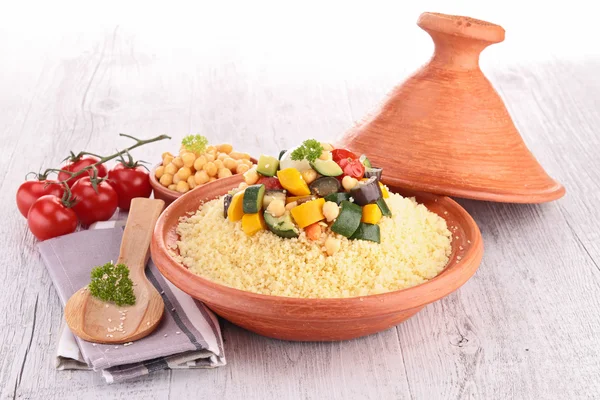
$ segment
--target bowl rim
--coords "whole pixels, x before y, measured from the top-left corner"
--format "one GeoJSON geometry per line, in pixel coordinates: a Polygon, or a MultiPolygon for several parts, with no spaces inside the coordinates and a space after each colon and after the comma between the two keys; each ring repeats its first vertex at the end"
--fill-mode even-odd
{"type": "MultiPolygon", "coordinates": [[[[400,192],[405,197],[429,198],[439,204],[446,203],[446,209],[452,211],[464,219],[466,223],[460,228],[465,232],[470,231],[468,249],[461,253],[461,258],[456,259],[456,248],[452,240],[452,252],[447,264],[439,274],[425,282],[408,288],[387,292],[362,296],[326,298],[312,298],[290,297],[254,293],[220,284],[195,274],[186,267],[173,259],[163,237],[169,231],[165,221],[173,214],[179,219],[185,212],[179,213],[180,207],[192,196],[197,197],[199,202],[215,196],[201,196],[202,189],[191,191],[180,197],[167,207],[159,219],[154,229],[151,246],[151,252],[155,264],[164,277],[177,287],[195,298],[199,296],[226,299],[236,298],[254,301],[252,305],[261,304],[271,308],[274,301],[280,305],[317,310],[337,308],[344,309],[346,318],[349,303],[357,314],[361,314],[367,309],[372,309],[373,304],[383,304],[382,313],[400,312],[396,304],[403,304],[402,310],[421,307],[448,295],[464,284],[477,271],[483,255],[483,242],[479,228],[473,219],[462,206],[447,196],[442,196],[431,193],[417,192],[395,187],[391,188],[394,193],[400,192]],[[393,297],[394,301],[387,301],[393,297]]],[[[220,309],[239,310],[240,306],[239,302],[232,305],[218,303],[220,309]]],[[[236,176],[219,180],[224,188],[226,179],[236,183],[241,180],[236,176]]],[[[254,314],[260,312],[253,307],[254,314]]],[[[210,184],[212,189],[217,181],[210,184]]],[[[209,303],[205,299],[200,300],[209,303]]]]}

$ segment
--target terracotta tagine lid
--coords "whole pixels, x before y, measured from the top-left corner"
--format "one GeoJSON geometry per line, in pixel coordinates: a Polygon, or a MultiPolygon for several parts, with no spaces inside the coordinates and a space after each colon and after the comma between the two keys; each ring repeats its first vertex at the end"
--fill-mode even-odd
{"type": "Polygon", "coordinates": [[[502,100],[479,68],[479,54],[487,46],[504,40],[505,31],[501,26],[467,17],[430,13],[423,13],[416,23],[431,36],[435,45],[435,51],[430,61],[392,91],[376,110],[343,136],[336,144],[368,155],[373,165],[383,168],[383,180],[391,185],[440,194],[481,200],[522,203],[540,203],[554,200],[564,196],[565,190],[561,184],[549,177],[522,140],[502,100]]]}

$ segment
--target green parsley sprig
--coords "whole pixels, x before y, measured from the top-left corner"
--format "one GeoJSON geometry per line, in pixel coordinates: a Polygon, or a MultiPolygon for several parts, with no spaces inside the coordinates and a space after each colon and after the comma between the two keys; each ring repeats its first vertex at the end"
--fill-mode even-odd
{"type": "Polygon", "coordinates": [[[208,144],[208,139],[202,135],[196,134],[198,135],[189,135],[183,138],[182,145],[189,151],[196,153],[202,153],[205,151],[208,144]]]}
{"type": "Polygon", "coordinates": [[[291,154],[291,159],[299,161],[305,159],[311,162],[313,162],[322,155],[323,148],[318,140],[312,139],[308,139],[302,143],[302,145],[295,149],[291,154]]]}
{"type": "Polygon", "coordinates": [[[118,306],[127,305],[134,305],[136,300],[133,290],[133,283],[129,277],[129,270],[127,266],[123,264],[114,264],[110,262],[100,266],[93,268],[91,272],[91,281],[88,287],[92,295],[104,301],[116,303],[118,306]]]}

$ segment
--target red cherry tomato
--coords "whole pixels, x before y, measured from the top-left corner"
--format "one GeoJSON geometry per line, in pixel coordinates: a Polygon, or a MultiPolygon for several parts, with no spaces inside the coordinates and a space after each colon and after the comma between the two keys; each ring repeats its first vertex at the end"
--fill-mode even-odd
{"type": "Polygon", "coordinates": [[[110,184],[103,180],[97,184],[98,193],[94,189],[90,177],[86,176],[74,183],[72,188],[72,192],[75,202],[73,209],[82,224],[89,225],[98,221],[104,221],[110,219],[115,212],[118,205],[118,198],[117,193],[110,184]]]}
{"type": "Polygon", "coordinates": [[[363,178],[365,170],[364,166],[360,160],[348,160],[342,168],[343,172],[343,175],[347,175],[357,179],[363,178]]]}
{"type": "Polygon", "coordinates": [[[343,159],[351,159],[353,160],[358,158],[355,153],[345,149],[339,148],[340,149],[336,149],[332,150],[332,158],[339,166],[339,161],[343,159]]]}
{"type": "Polygon", "coordinates": [[[54,180],[36,180],[34,181],[27,181],[20,185],[17,191],[16,200],[18,208],[22,215],[26,218],[31,207],[36,200],[45,195],[52,195],[61,198],[63,195],[64,191],[63,187],[54,180]]]}
{"type": "MultiPolygon", "coordinates": [[[[83,157],[71,159],[72,160],[60,169],[71,172],[77,172],[86,167],[94,164],[100,160],[96,157],[90,156],[83,156],[83,157]]],[[[69,174],[62,172],[58,175],[58,181],[63,181],[69,179],[67,184],[71,187],[80,179],[88,175],[85,174],[79,175],[80,176],[70,179],[69,178],[69,174]]],[[[98,172],[98,177],[102,178],[107,176],[107,172],[106,168],[103,164],[99,164],[96,168],[98,172]]],[[[93,171],[91,169],[88,176],[93,177],[93,171]]]]}
{"type": "Polygon", "coordinates": [[[149,179],[149,174],[142,166],[128,166],[119,161],[108,173],[108,181],[118,195],[118,207],[122,210],[126,211],[130,209],[131,198],[142,197],[148,198],[152,192],[152,188],[149,179]]]}
{"type": "Polygon", "coordinates": [[[33,235],[39,240],[44,240],[74,232],[77,227],[77,217],[73,209],[66,206],[61,199],[53,195],[44,195],[35,201],[29,210],[27,218],[29,228],[33,235]]]}
{"type": "Polygon", "coordinates": [[[281,185],[278,178],[274,177],[261,177],[257,182],[257,184],[264,184],[266,190],[282,190],[284,189],[281,185]]]}

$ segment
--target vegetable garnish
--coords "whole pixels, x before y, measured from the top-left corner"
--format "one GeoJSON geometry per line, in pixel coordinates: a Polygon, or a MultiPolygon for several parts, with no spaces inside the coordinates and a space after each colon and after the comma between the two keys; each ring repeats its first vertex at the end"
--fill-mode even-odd
{"type": "Polygon", "coordinates": [[[323,151],[323,147],[317,140],[313,139],[308,139],[302,143],[302,145],[295,149],[291,154],[291,159],[297,161],[305,159],[309,161],[309,162],[313,162],[320,157],[323,151]]]}
{"type": "Polygon", "coordinates": [[[204,152],[208,143],[208,139],[202,135],[196,134],[198,135],[189,135],[183,138],[182,145],[189,151],[196,153],[200,153],[204,152]]]}
{"type": "Polygon", "coordinates": [[[129,305],[134,305],[136,300],[133,290],[133,283],[129,277],[129,270],[127,266],[123,264],[116,264],[110,262],[100,266],[93,268],[91,274],[91,281],[88,287],[92,295],[104,301],[116,303],[118,306],[129,305]]]}

